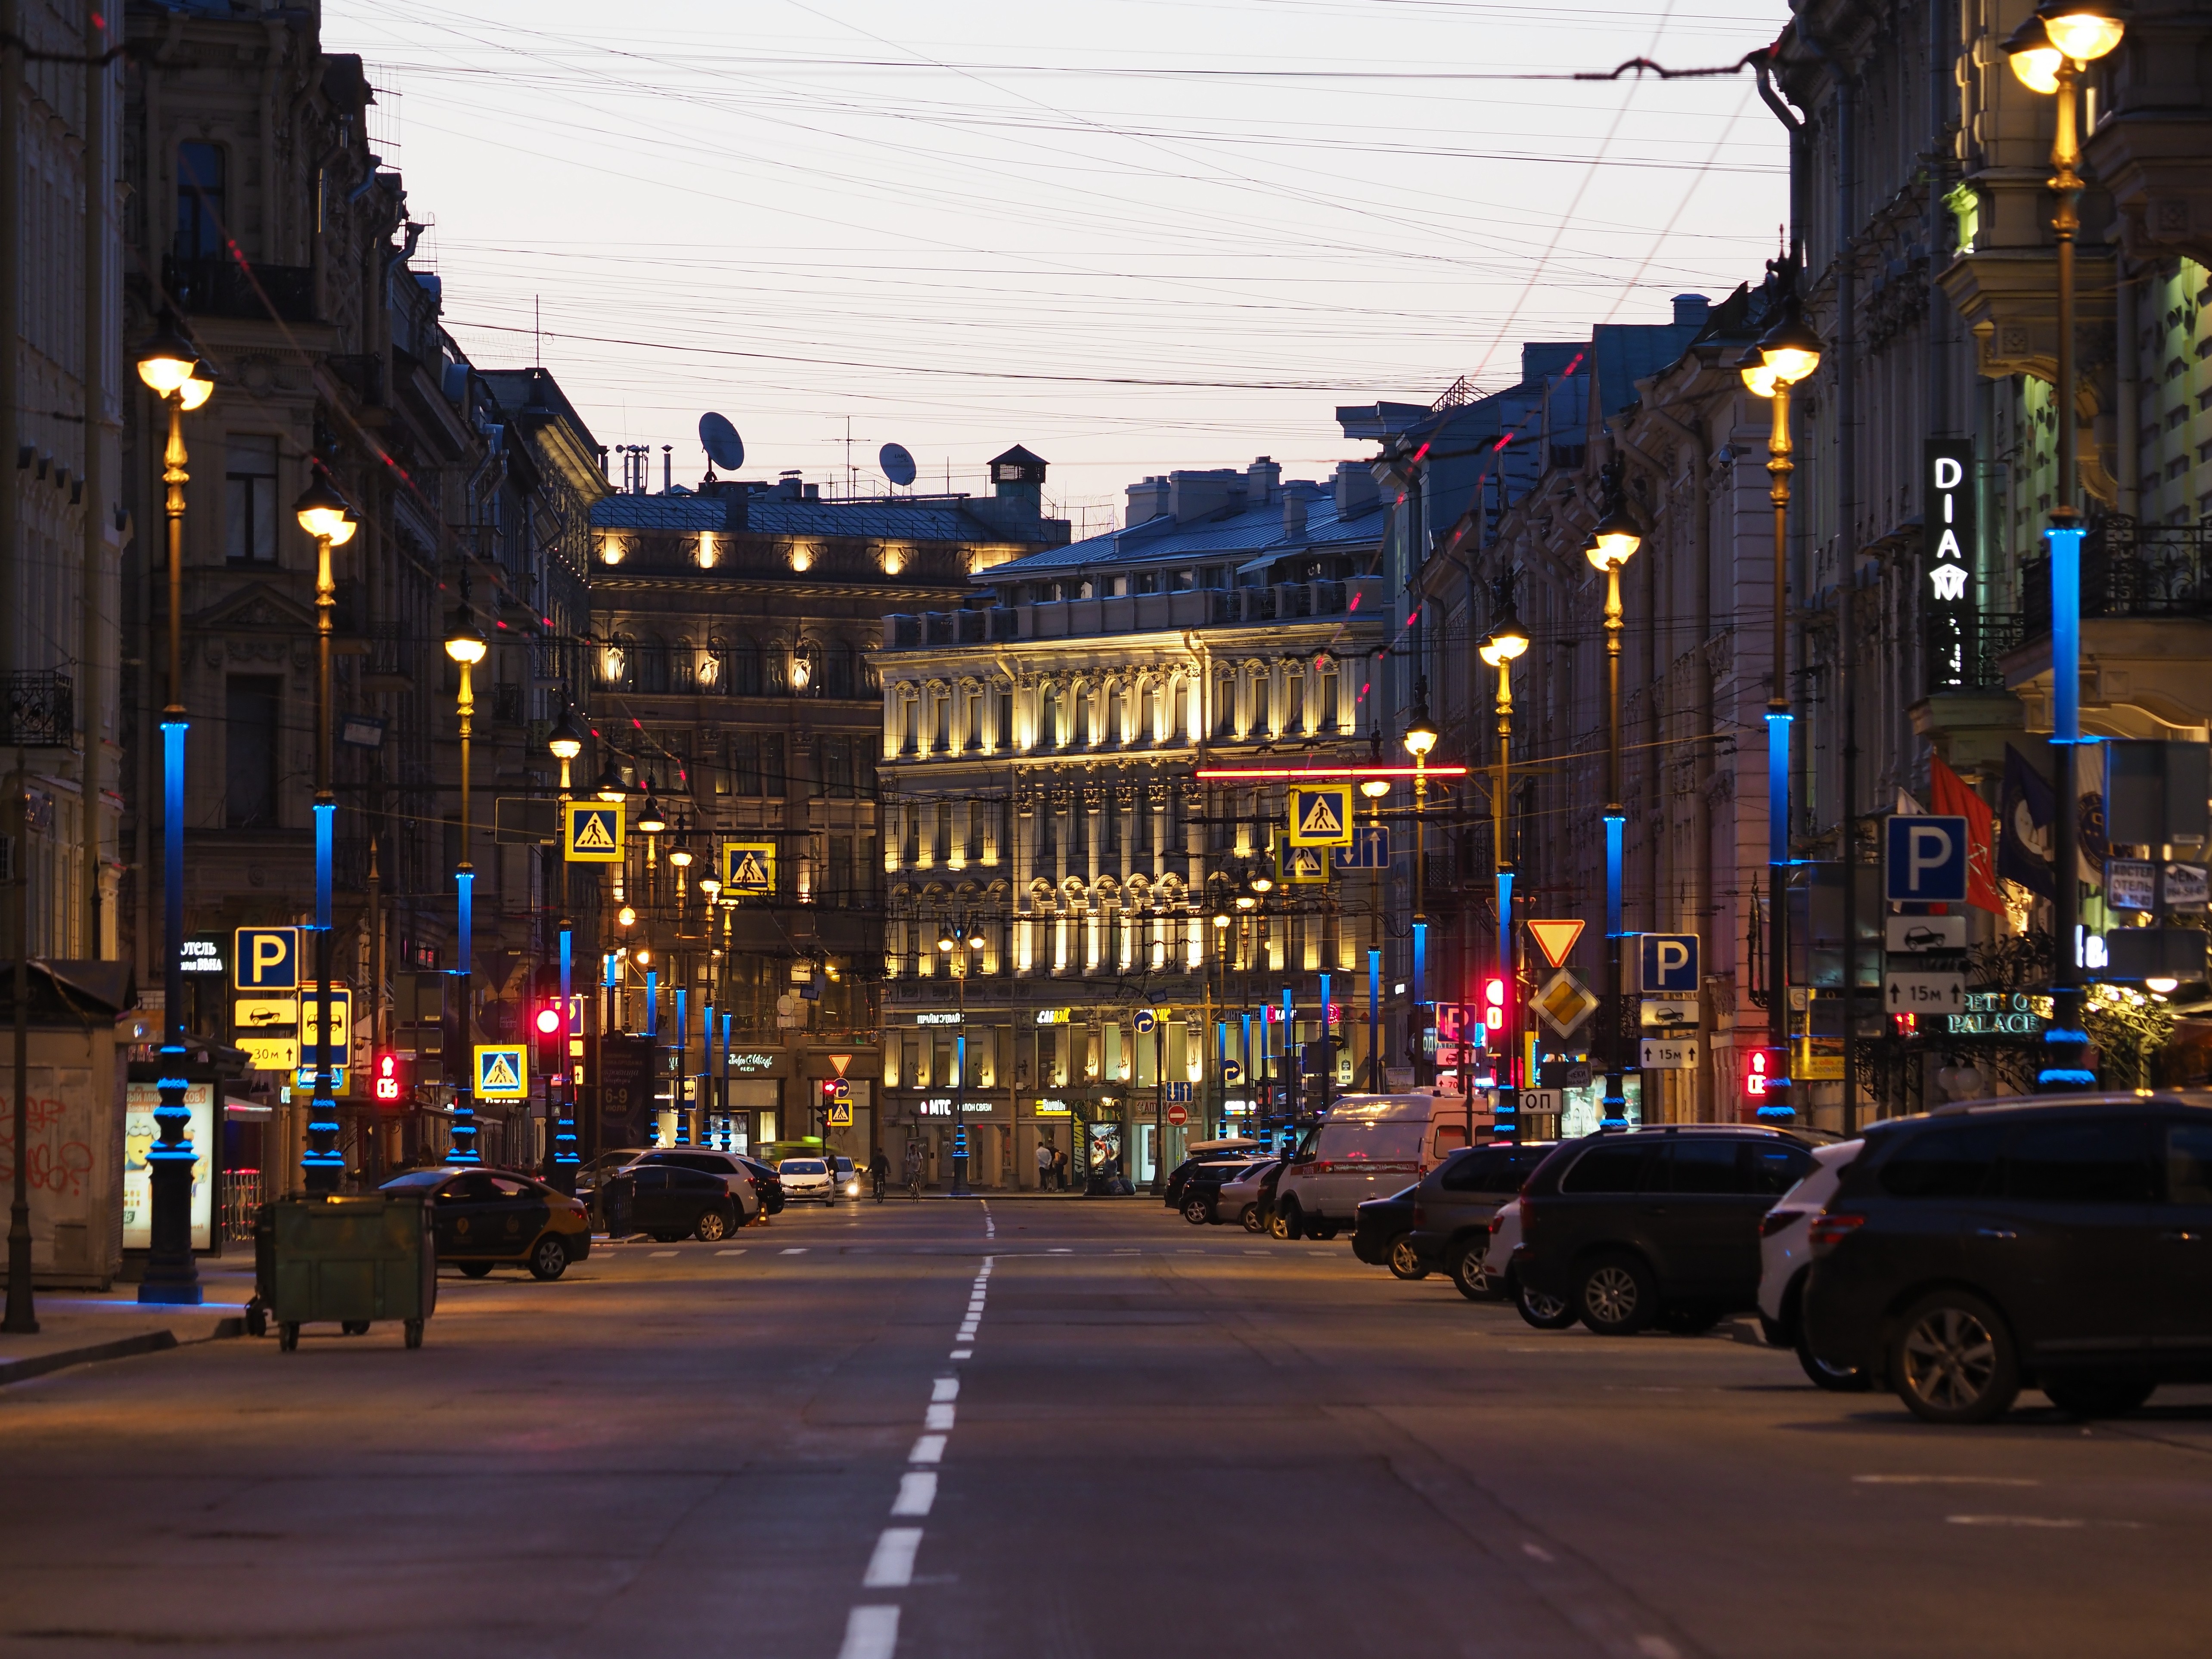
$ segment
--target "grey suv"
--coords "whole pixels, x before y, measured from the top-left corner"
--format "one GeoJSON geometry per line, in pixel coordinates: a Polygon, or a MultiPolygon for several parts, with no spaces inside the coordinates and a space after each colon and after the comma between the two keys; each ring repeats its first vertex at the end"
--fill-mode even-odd
{"type": "Polygon", "coordinates": [[[1733,1312],[1755,1310],[1761,1266],[1760,1219],[1778,1197],[1816,1165],[1808,1146],[1794,1134],[1753,1127],[1686,1125],[1628,1132],[1606,1132],[1561,1146],[1529,1178],[1521,1202],[1522,1240],[1514,1252],[1510,1268],[1524,1288],[1561,1297],[1591,1330],[1604,1334],[1628,1334],[1657,1322],[1685,1334],[1704,1329],[1733,1312]]]}
{"type": "Polygon", "coordinates": [[[1501,1291],[1484,1265],[1491,1218],[1553,1149],[1554,1142],[1518,1144],[1500,1143],[1458,1150],[1426,1174],[1415,1190],[1409,1245],[1422,1268],[1446,1271],[1462,1296],[1475,1301],[1496,1300],[1501,1291]]]}

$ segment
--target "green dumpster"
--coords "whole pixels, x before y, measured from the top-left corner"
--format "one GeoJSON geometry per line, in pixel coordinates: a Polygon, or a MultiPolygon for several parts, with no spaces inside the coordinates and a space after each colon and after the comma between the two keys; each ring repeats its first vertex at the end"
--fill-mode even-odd
{"type": "Polygon", "coordinates": [[[420,1347],[425,1322],[435,1308],[436,1261],[428,1206],[418,1194],[377,1194],[363,1196],[326,1195],[283,1199],[268,1206],[271,1252],[264,1287],[283,1351],[295,1349],[301,1323],[338,1322],[348,1334],[362,1334],[380,1319],[404,1321],[407,1348],[420,1347]]]}

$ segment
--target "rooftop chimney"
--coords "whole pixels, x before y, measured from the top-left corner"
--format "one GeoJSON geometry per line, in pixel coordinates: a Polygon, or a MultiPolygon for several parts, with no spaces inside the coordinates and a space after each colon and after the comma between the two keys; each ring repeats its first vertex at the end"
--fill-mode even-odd
{"type": "Polygon", "coordinates": [[[1285,539],[1303,539],[1306,534],[1308,517],[1308,506],[1306,495],[1297,488],[1284,492],[1283,500],[1283,533],[1285,539]]]}
{"type": "Polygon", "coordinates": [[[1673,320],[1675,325],[1703,326],[1708,319],[1710,302],[1706,295],[1696,294],[1683,294],[1672,296],[1673,320]]]}

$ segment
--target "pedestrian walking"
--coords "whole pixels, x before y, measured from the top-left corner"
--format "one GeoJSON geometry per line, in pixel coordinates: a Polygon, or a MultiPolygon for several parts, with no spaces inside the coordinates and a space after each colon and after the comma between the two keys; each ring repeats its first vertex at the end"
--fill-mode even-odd
{"type": "Polygon", "coordinates": [[[1069,1163],[1066,1152],[1055,1150],[1054,1153],[1054,1175],[1057,1189],[1063,1192],[1069,1189],[1069,1163]]]}
{"type": "Polygon", "coordinates": [[[1040,1191],[1048,1190],[1052,1187],[1058,1155],[1048,1139],[1041,1138],[1036,1150],[1036,1162],[1037,1175],[1037,1187],[1040,1191]]]}

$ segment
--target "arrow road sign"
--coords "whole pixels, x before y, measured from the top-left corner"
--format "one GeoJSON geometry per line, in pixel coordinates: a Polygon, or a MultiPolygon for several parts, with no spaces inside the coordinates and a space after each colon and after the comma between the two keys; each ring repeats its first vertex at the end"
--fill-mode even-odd
{"type": "Polygon", "coordinates": [[[1157,1017],[1153,1010],[1146,1008],[1138,1010],[1133,1016],[1133,1024],[1136,1033],[1139,1035],[1147,1035],[1153,1031],[1157,1024],[1157,1017]]]}
{"type": "Polygon", "coordinates": [[[1967,894],[1969,844],[1967,819],[1962,816],[1893,815],[1886,820],[1885,862],[1887,897],[1894,902],[1964,902],[1967,894]]]}
{"type": "Polygon", "coordinates": [[[1965,1012],[1965,975],[1960,972],[1891,972],[1886,977],[1884,986],[1884,1007],[1888,1013],[1923,1015],[1957,1014],[1965,1012]]]}
{"type": "Polygon", "coordinates": [[[1639,1069],[1696,1069],[1698,1063],[1698,1046],[1695,1039],[1644,1038],[1640,1041],[1639,1069]]]}
{"type": "Polygon", "coordinates": [[[1348,846],[1339,848],[1334,854],[1335,868],[1340,872],[1359,869],[1388,869],[1392,862],[1389,826],[1381,825],[1360,825],[1352,828],[1348,846]]]}

